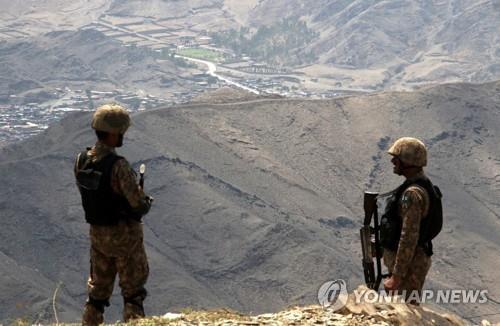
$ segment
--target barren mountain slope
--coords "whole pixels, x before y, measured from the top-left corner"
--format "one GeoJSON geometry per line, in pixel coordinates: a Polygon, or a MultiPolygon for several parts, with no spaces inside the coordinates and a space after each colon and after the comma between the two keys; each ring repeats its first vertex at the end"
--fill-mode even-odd
{"type": "Polygon", "coordinates": [[[4,31],[9,31],[18,36],[36,36],[48,32],[58,30],[72,30],[88,24],[96,19],[107,11],[110,4],[110,0],[85,0],[65,1],[61,0],[19,1],[0,0],[0,28],[4,31]]]}
{"type": "Polygon", "coordinates": [[[254,26],[274,23],[276,17],[301,17],[322,34],[315,43],[309,46],[320,58],[319,63],[349,67],[374,69],[386,68],[385,87],[399,84],[416,86],[425,82],[468,81],[475,81],[493,80],[499,76],[500,42],[498,35],[500,16],[500,4],[498,0],[485,1],[459,0],[412,2],[402,1],[373,1],[367,0],[345,1],[302,1],[261,1],[249,14],[248,22],[254,26]]]}
{"type": "Polygon", "coordinates": [[[222,1],[218,0],[191,0],[187,1],[163,0],[134,0],[125,2],[117,0],[112,0],[108,13],[123,16],[127,16],[158,17],[162,18],[171,17],[177,17],[189,14],[191,10],[206,8],[218,7],[222,5],[222,1]]]}
{"type": "MultiPolygon", "coordinates": [[[[120,152],[136,167],[142,162],[148,165],[146,188],[155,198],[155,206],[145,220],[145,239],[151,267],[147,313],[156,315],[184,307],[226,307],[255,312],[274,311],[296,303],[315,303],[316,292],[324,281],[340,278],[347,279],[351,290],[363,281],[357,228],[361,222],[363,189],[390,190],[402,181],[391,173],[392,168],[385,151],[392,141],[403,135],[419,136],[428,144],[430,152],[429,174],[445,195],[445,228],[436,243],[434,260],[427,288],[487,288],[492,299],[500,297],[498,282],[500,163],[498,126],[500,122],[500,82],[481,85],[447,85],[411,93],[385,93],[327,101],[265,100],[228,104],[203,104],[154,110],[134,115],[132,127],[120,152]]],[[[88,270],[88,247],[87,230],[72,174],[72,164],[75,153],[94,142],[89,113],[78,113],[53,126],[39,136],[0,149],[0,176],[1,252],[12,262],[4,273],[27,279],[14,288],[8,278],[1,278],[2,298],[0,321],[45,310],[42,320],[51,320],[51,307],[47,301],[47,293],[60,281],[64,282],[60,295],[60,315],[66,321],[79,319],[79,306],[85,301],[85,281],[88,270]],[[20,308],[6,298],[14,296],[29,304],[20,308]],[[42,281],[43,288],[32,286],[34,275],[42,281]]],[[[449,307],[465,317],[498,311],[498,305],[492,303],[481,305],[454,305],[449,307]]],[[[117,319],[122,300],[114,296],[109,321],[117,319]]]]}
{"type": "MultiPolygon", "coordinates": [[[[17,3],[0,0],[0,7],[6,9],[0,13],[0,39],[8,44],[24,38],[26,42],[32,42],[30,38],[51,31],[74,30],[100,19],[124,23],[133,21],[137,24],[154,25],[161,29],[181,30],[189,35],[203,35],[251,26],[251,34],[261,27],[280,23],[281,19],[293,17],[307,22],[308,33],[293,31],[288,36],[284,30],[276,34],[263,32],[260,45],[270,43],[260,55],[256,54],[253,60],[273,65],[273,56],[264,60],[268,52],[273,53],[279,50],[282,41],[287,40],[289,46],[277,60],[287,68],[305,73],[303,81],[311,90],[331,89],[350,90],[397,90],[414,89],[425,85],[455,82],[482,82],[500,79],[500,40],[498,33],[500,26],[500,0],[483,0],[409,1],[339,0],[334,1],[320,0],[248,0],[242,1],[224,0],[194,0],[184,1],[162,0],[106,1],[100,0],[68,2],[56,0],[17,3]],[[300,41],[298,46],[293,41],[298,34],[313,35],[315,31],[320,35],[309,43],[300,41]]],[[[57,47],[64,43],[55,38],[47,47],[57,47]]],[[[11,64],[10,58],[2,58],[7,67],[11,64]]]]}
{"type": "MultiPolygon", "coordinates": [[[[9,95],[32,91],[36,93],[44,90],[48,97],[54,88],[62,85],[84,89],[112,90],[116,88],[121,88],[130,91],[144,90],[157,96],[163,96],[164,88],[167,87],[191,89],[192,85],[182,77],[191,74],[191,70],[179,68],[170,60],[156,60],[151,51],[143,48],[125,47],[99,32],[94,30],[81,30],[76,32],[67,31],[50,33],[30,40],[22,39],[15,42],[8,42],[0,43],[0,102],[9,100],[9,95]]],[[[42,101],[45,96],[40,96],[32,101],[42,101]]]]}

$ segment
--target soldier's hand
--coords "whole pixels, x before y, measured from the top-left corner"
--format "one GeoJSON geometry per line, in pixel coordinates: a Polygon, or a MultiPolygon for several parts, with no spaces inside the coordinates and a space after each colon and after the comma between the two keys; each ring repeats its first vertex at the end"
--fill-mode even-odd
{"type": "Polygon", "coordinates": [[[401,280],[400,277],[393,275],[391,277],[384,280],[384,287],[386,291],[394,291],[398,289],[401,284],[401,280]]]}
{"type": "Polygon", "coordinates": [[[146,215],[149,211],[150,210],[153,199],[151,196],[145,195],[140,201],[138,206],[133,208],[134,211],[142,216],[146,215]]]}

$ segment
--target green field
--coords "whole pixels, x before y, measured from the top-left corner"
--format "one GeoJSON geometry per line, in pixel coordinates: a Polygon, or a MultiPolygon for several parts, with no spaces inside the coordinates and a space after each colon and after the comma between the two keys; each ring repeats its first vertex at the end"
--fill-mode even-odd
{"type": "Polygon", "coordinates": [[[222,53],[202,48],[188,48],[177,51],[178,56],[179,55],[184,56],[192,58],[210,61],[216,62],[220,62],[224,61],[224,56],[222,53]]]}

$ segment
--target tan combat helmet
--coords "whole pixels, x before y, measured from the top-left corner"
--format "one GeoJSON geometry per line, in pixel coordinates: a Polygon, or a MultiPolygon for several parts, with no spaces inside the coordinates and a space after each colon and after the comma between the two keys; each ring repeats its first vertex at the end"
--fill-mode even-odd
{"type": "Polygon", "coordinates": [[[390,148],[388,151],[389,154],[397,157],[405,164],[410,166],[419,167],[423,167],[427,165],[427,150],[423,142],[415,138],[409,137],[402,137],[397,140],[390,148]]]}
{"type": "Polygon", "coordinates": [[[120,105],[115,103],[101,105],[95,112],[93,116],[92,125],[93,129],[110,133],[120,134],[124,134],[127,130],[131,123],[129,115],[127,111],[120,105]]]}

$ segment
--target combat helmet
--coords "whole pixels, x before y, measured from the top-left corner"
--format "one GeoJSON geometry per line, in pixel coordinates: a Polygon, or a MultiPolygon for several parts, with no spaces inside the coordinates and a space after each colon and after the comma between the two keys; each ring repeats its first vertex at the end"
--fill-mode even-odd
{"type": "Polygon", "coordinates": [[[399,158],[403,163],[409,166],[419,167],[423,167],[427,165],[427,150],[423,142],[415,138],[409,137],[402,137],[397,140],[390,148],[388,151],[389,154],[399,158]]]}
{"type": "Polygon", "coordinates": [[[124,134],[127,130],[131,123],[129,115],[127,111],[120,105],[115,103],[101,105],[95,112],[93,116],[92,123],[92,127],[93,129],[105,132],[119,134],[124,134]]]}

